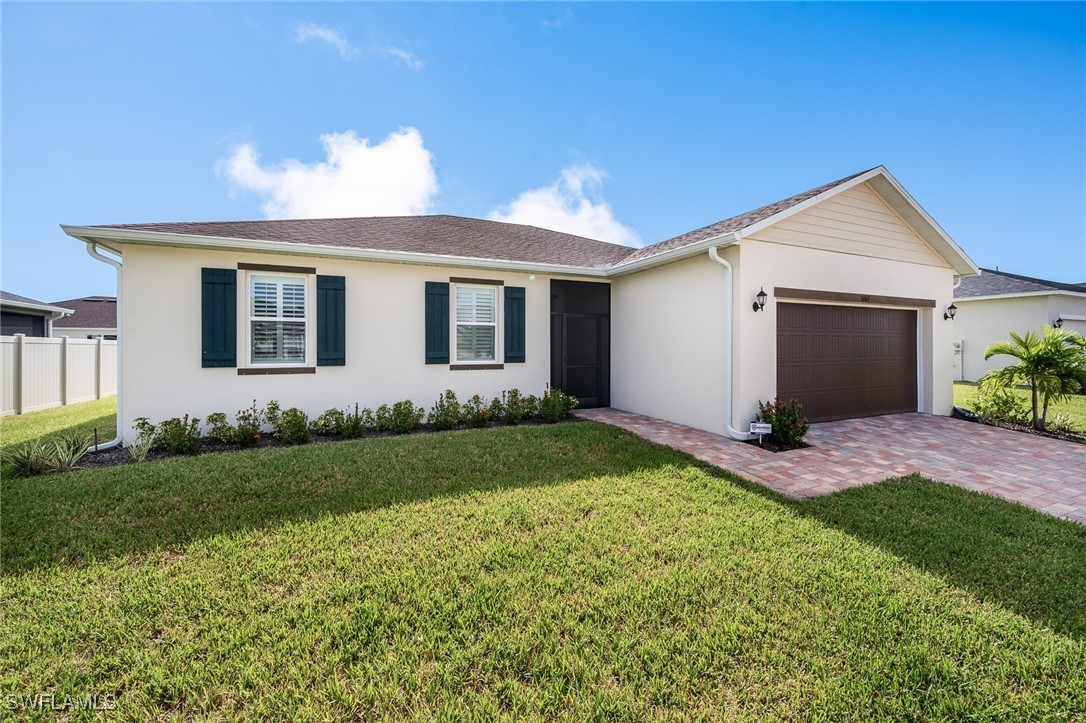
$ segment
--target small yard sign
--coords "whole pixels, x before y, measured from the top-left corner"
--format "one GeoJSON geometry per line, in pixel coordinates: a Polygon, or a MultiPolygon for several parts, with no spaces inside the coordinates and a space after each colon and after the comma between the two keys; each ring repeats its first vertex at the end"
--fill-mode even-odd
{"type": "Polygon", "coordinates": [[[772,433],[772,426],[770,423],[750,422],[750,434],[755,435],[768,435],[772,433]]]}

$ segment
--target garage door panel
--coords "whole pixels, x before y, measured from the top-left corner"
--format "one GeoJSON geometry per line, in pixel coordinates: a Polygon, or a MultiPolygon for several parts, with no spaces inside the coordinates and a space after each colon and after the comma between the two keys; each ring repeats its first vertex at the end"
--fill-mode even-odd
{"type": "Polygon", "coordinates": [[[777,362],[778,390],[782,398],[798,398],[811,422],[912,411],[917,409],[916,358],[916,311],[908,310],[778,303],[777,362]]]}

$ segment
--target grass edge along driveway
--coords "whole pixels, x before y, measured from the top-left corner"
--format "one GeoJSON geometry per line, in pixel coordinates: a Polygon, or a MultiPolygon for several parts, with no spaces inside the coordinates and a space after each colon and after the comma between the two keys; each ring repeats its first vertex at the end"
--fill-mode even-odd
{"type": "Polygon", "coordinates": [[[1086,709],[1085,528],[1008,503],[910,477],[796,505],[674,451],[605,425],[582,422],[551,427],[490,429],[207,456],[4,483],[0,674],[4,694],[117,694],[118,718],[179,717],[424,719],[478,717],[587,719],[708,718],[866,720],[872,718],[1072,719],[1086,709]],[[958,550],[959,541],[978,536],[978,546],[958,550]]]}

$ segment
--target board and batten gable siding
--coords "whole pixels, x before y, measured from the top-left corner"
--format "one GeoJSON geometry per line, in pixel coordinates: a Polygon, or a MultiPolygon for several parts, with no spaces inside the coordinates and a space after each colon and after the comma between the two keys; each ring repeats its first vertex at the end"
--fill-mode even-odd
{"type": "Polygon", "coordinates": [[[874,191],[865,183],[850,189],[755,233],[749,237],[761,241],[842,253],[867,256],[949,269],[949,264],[938,254],[874,191]]]}
{"type": "MultiPolygon", "coordinates": [[[[231,416],[239,409],[277,399],[283,407],[298,406],[311,415],[357,403],[371,407],[408,398],[428,409],[444,389],[453,389],[462,400],[476,393],[492,398],[513,387],[538,396],[549,380],[550,276],[497,271],[280,255],[129,245],[124,252],[122,308],[124,427],[129,429],[135,417],[148,416],[153,422],[187,413],[205,419],[208,413],[222,411],[231,416]],[[345,313],[344,366],[317,366],[314,374],[239,375],[237,368],[202,368],[201,363],[201,269],[206,268],[236,269],[239,263],[315,267],[317,276],[343,276],[345,313]],[[426,364],[425,333],[426,282],[449,282],[453,276],[501,280],[505,286],[524,288],[524,361],[506,363],[503,369],[451,370],[449,364],[426,364]]],[[[238,271],[238,326],[248,323],[242,315],[246,307],[244,271],[238,271]]],[[[238,367],[245,366],[248,350],[239,327],[237,354],[238,367]]],[[[310,366],[316,366],[316,328],[309,331],[310,366]]],[[[316,304],[314,280],[309,304],[316,304]]]]}

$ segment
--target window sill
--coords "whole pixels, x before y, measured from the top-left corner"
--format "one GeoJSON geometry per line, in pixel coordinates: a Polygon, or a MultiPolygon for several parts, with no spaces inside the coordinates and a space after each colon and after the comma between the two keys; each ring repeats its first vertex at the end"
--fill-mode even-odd
{"type": "Polygon", "coordinates": [[[293,374],[316,374],[316,367],[269,367],[267,368],[253,367],[248,368],[237,368],[237,374],[242,376],[251,375],[270,375],[293,374]]]}
{"type": "Polygon", "coordinates": [[[455,371],[478,370],[499,370],[504,369],[504,364],[498,363],[497,364],[493,363],[475,364],[470,363],[466,364],[450,364],[449,369],[455,371]]]}

